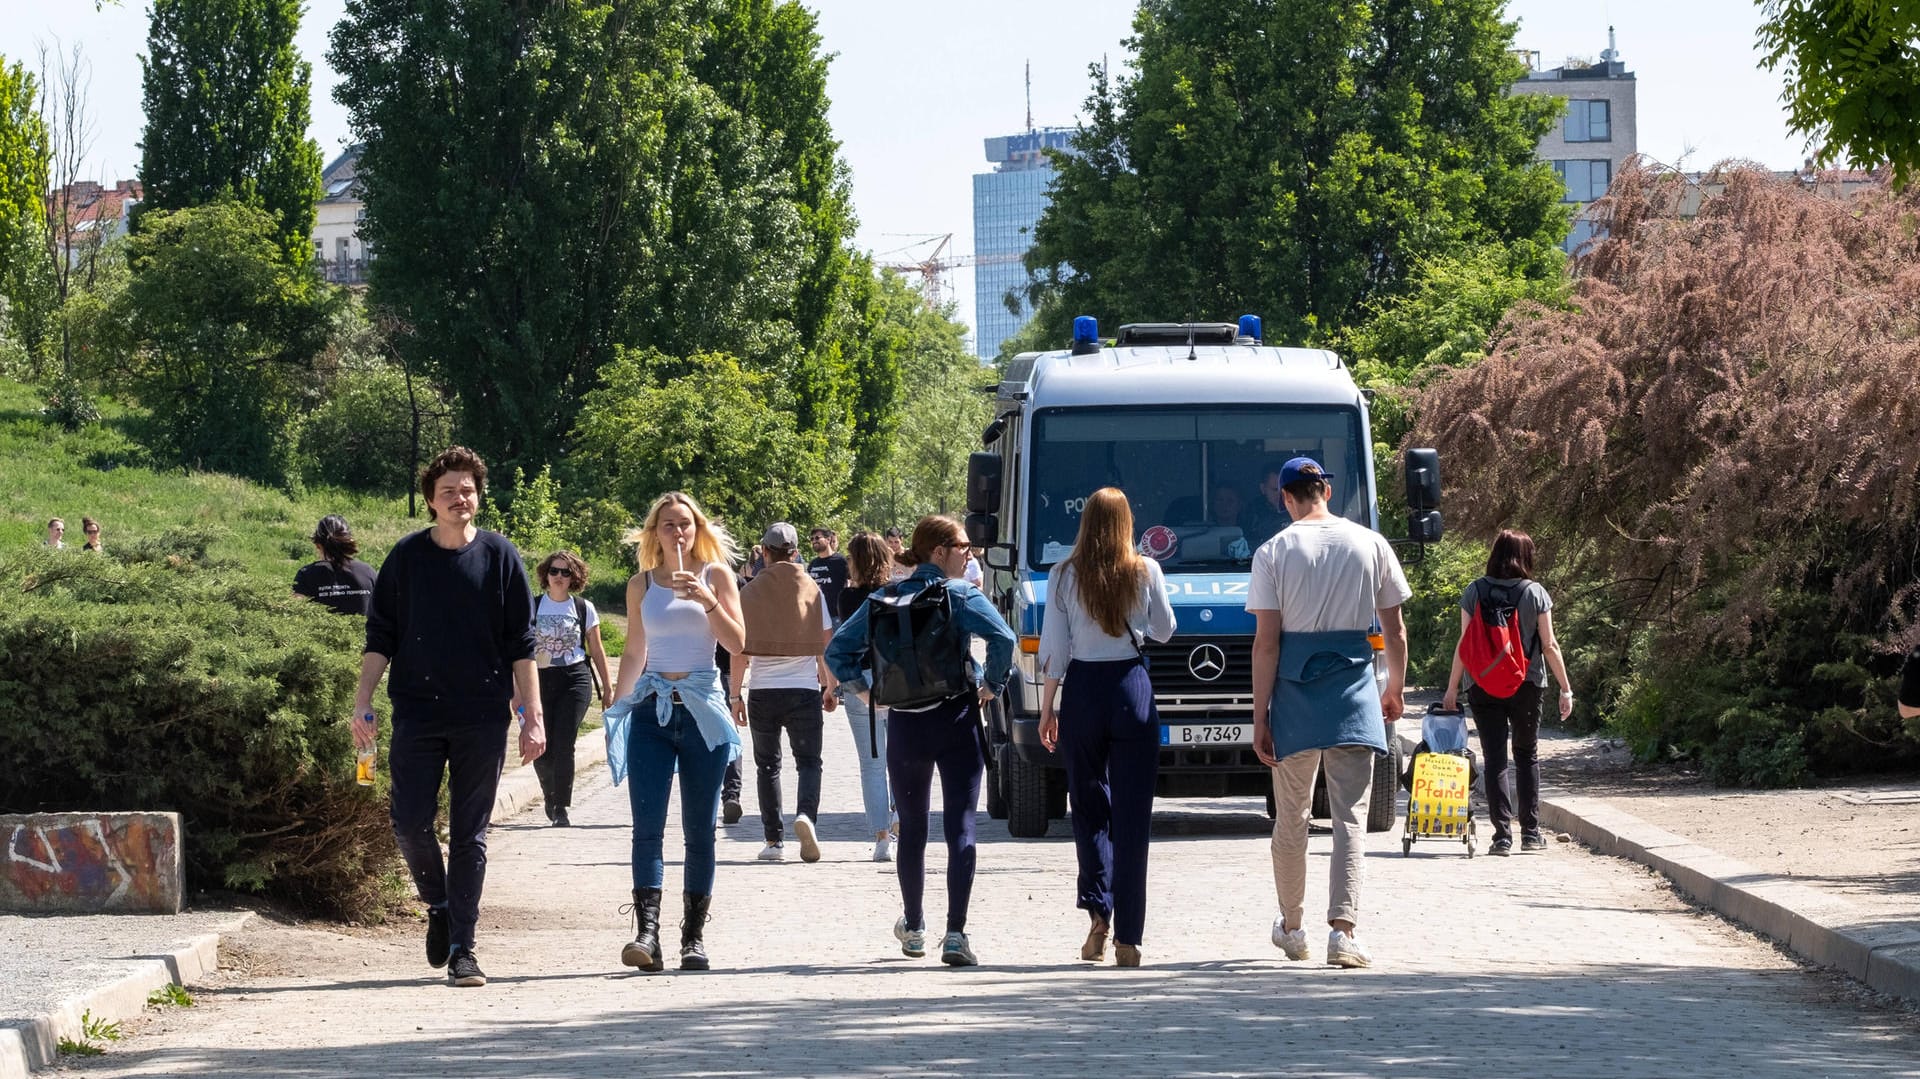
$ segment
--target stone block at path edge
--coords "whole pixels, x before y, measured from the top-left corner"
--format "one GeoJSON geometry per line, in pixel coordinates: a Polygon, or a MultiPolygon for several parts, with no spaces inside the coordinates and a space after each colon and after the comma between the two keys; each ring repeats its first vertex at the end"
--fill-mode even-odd
{"type": "Polygon", "coordinates": [[[175,813],[122,812],[0,815],[0,837],[6,844],[0,859],[0,911],[19,913],[179,913],[184,889],[180,816],[175,813]]]}

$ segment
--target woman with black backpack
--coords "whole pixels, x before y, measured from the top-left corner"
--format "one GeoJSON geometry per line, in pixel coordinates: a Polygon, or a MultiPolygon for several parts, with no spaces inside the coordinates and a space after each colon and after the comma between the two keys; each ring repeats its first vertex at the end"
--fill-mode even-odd
{"type": "Polygon", "coordinates": [[[1158,563],[1137,553],[1130,505],[1120,489],[1103,487],[1086,501],[1072,554],[1053,571],[1037,657],[1043,680],[1039,736],[1049,751],[1063,743],[1079,869],[1077,906],[1087,911],[1092,923],[1080,957],[1099,963],[1111,931],[1118,966],[1139,967],[1145,912],[1149,836],[1160,744],[1160,726],[1142,640],[1166,641],[1175,629],[1174,616],[1158,563]],[[1055,715],[1054,696],[1067,675],[1067,689],[1055,715]]]}
{"type": "Polygon", "coordinates": [[[1510,529],[1500,531],[1489,554],[1485,575],[1471,583],[1461,596],[1461,632],[1442,705],[1446,711],[1456,710],[1459,690],[1464,680],[1482,747],[1486,801],[1494,835],[1489,853],[1504,856],[1512,853],[1511,818],[1516,815],[1503,783],[1511,737],[1522,851],[1545,850],[1538,819],[1540,778],[1537,749],[1542,699],[1549,666],[1560,688],[1558,715],[1565,721],[1575,700],[1552,624],[1552,599],[1543,586],[1532,579],[1535,544],[1528,534],[1510,529]],[[1518,629],[1519,655],[1503,652],[1502,642],[1510,629],[1518,629]]]}
{"type": "Polygon", "coordinates": [[[547,817],[554,826],[567,828],[575,775],[575,749],[579,729],[596,693],[605,707],[611,685],[596,607],[580,595],[590,580],[586,562],[569,551],[553,551],[537,565],[535,580],[544,589],[535,602],[535,661],[548,740],[547,751],[533,763],[540,783],[547,817]]]}
{"type": "Polygon", "coordinates": [[[888,706],[886,760],[900,825],[896,866],[904,910],[893,929],[905,955],[916,958],[925,955],[924,874],[933,775],[939,771],[943,793],[943,820],[948,851],[948,908],[941,960],[952,967],[977,965],[965,928],[976,859],[974,821],[985,763],[980,707],[1005,691],[1016,635],[978,588],[961,580],[971,547],[959,522],[947,516],[926,516],[915,526],[909,546],[895,560],[913,570],[905,580],[880,590],[840,625],[825,655],[842,694],[857,694],[868,707],[888,706]],[[943,657],[931,664],[903,665],[897,647],[904,622],[919,630],[938,626],[939,641],[914,633],[910,644],[921,655],[943,657]],[[986,641],[985,666],[975,666],[969,655],[973,637],[986,641]],[[915,696],[930,685],[940,687],[930,700],[915,696]],[[935,587],[945,594],[938,602],[921,594],[935,587]],[[888,607],[875,624],[875,605],[888,607]]]}

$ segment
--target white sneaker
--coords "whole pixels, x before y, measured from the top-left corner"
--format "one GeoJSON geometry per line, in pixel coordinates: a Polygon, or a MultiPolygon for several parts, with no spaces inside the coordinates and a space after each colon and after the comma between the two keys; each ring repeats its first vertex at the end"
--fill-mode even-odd
{"type": "Polygon", "coordinates": [[[946,965],[958,967],[969,967],[977,965],[977,960],[971,948],[967,935],[963,932],[948,932],[944,939],[941,960],[946,965]]]}
{"type": "Polygon", "coordinates": [[[876,840],[871,857],[872,862],[893,862],[893,851],[890,837],[876,840]]]}
{"type": "Polygon", "coordinates": [[[804,862],[813,863],[820,860],[821,854],[817,839],[814,823],[806,815],[797,815],[794,821],[793,830],[800,843],[801,858],[804,862]]]}
{"type": "Polygon", "coordinates": [[[903,915],[897,920],[893,931],[895,936],[901,943],[903,955],[915,958],[925,957],[924,929],[908,929],[903,915]]]}
{"type": "Polygon", "coordinates": [[[1329,965],[1347,968],[1362,968],[1369,967],[1371,963],[1370,953],[1358,940],[1343,931],[1335,929],[1330,932],[1328,943],[1327,960],[1329,965]]]}
{"type": "Polygon", "coordinates": [[[1282,951],[1289,960],[1302,961],[1310,958],[1308,939],[1303,927],[1288,931],[1284,928],[1284,915],[1276,915],[1271,927],[1271,939],[1273,944],[1282,951]]]}
{"type": "Polygon", "coordinates": [[[757,856],[758,860],[768,862],[784,862],[786,858],[783,844],[773,843],[767,845],[757,856]]]}

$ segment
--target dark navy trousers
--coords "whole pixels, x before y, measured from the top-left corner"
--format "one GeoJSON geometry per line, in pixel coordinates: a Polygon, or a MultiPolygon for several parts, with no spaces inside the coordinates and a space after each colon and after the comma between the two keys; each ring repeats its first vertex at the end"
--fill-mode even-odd
{"type": "Polygon", "coordinates": [[[510,711],[508,701],[428,702],[395,699],[389,760],[392,823],[398,846],[423,903],[448,912],[451,946],[456,949],[472,950],[487,864],[487,831],[505,759],[510,711]],[[447,775],[449,799],[448,850],[444,861],[434,828],[442,773],[447,775]]]}
{"type": "Polygon", "coordinates": [[[1072,661],[1067,668],[1059,710],[1060,746],[1067,768],[1073,828],[1079,867],[1077,905],[1111,923],[1115,942],[1138,947],[1144,929],[1151,816],[1159,757],[1159,722],[1145,660],[1135,657],[1110,661],[1072,661]]]}
{"type": "Polygon", "coordinates": [[[948,850],[946,931],[964,933],[976,865],[975,817],[984,768],[971,691],[920,713],[891,709],[887,722],[887,764],[899,821],[899,841],[895,865],[908,928],[925,928],[923,904],[925,851],[929,835],[932,779],[937,770],[941,780],[943,827],[948,850]]]}

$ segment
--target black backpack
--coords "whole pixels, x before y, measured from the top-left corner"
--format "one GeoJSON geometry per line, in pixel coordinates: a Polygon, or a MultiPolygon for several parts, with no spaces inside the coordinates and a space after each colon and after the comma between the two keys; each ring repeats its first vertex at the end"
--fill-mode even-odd
{"type": "Polygon", "coordinates": [[[971,690],[967,637],[953,616],[945,582],[934,582],[918,592],[904,595],[896,584],[873,592],[866,602],[872,706],[922,708],[971,690]]]}

